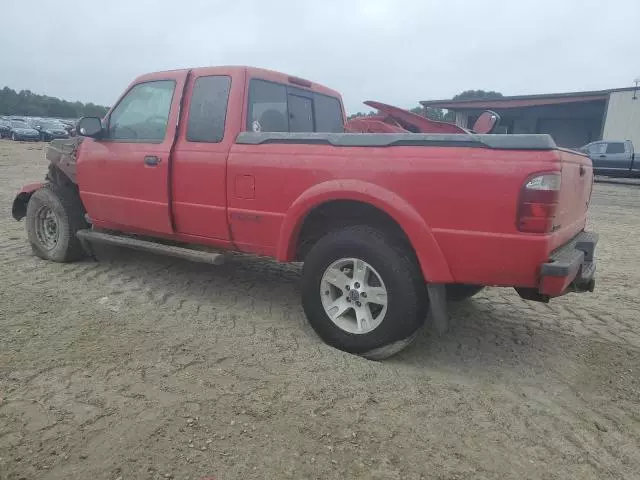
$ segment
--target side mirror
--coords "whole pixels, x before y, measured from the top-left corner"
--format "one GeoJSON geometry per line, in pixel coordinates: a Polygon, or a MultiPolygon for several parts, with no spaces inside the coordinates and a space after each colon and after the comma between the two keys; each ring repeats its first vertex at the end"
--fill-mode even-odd
{"type": "Polygon", "coordinates": [[[101,119],[97,117],[84,117],[79,120],[77,126],[77,130],[79,134],[83,136],[90,137],[99,138],[103,130],[102,125],[101,119]]]}
{"type": "Polygon", "coordinates": [[[500,116],[495,112],[488,110],[482,113],[478,118],[471,129],[476,133],[481,134],[487,134],[491,133],[500,121],[500,116]]]}

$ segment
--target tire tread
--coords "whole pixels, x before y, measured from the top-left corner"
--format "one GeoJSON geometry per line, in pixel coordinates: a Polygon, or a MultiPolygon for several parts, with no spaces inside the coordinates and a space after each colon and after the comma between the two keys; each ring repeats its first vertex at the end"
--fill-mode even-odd
{"type": "Polygon", "coordinates": [[[30,199],[27,209],[27,228],[32,248],[35,254],[41,258],[58,262],[69,262],[81,259],[85,254],[81,242],[76,236],[76,232],[88,226],[84,219],[84,209],[77,193],[67,187],[50,183],[35,192],[30,199]],[[66,244],[66,248],[60,252],[42,250],[34,237],[36,233],[30,231],[33,220],[34,210],[38,202],[47,205],[54,210],[56,203],[60,204],[62,216],[59,227],[62,229],[60,241],[66,244]]]}

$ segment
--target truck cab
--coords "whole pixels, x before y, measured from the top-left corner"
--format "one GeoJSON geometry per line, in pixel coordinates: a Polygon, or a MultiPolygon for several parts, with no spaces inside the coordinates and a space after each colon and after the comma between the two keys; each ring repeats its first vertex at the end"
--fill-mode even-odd
{"type": "Polygon", "coordinates": [[[157,73],[140,77],[127,89],[104,120],[103,133],[95,138],[87,138],[80,147],[77,174],[81,197],[93,224],[99,228],[129,231],[148,235],[179,236],[182,241],[196,240],[223,247],[231,247],[231,229],[235,229],[234,244],[242,250],[252,250],[251,245],[261,240],[252,233],[245,237],[242,220],[237,220],[255,199],[255,175],[245,172],[241,164],[227,164],[227,158],[238,134],[245,130],[256,132],[341,132],[344,120],[342,104],[338,93],[304,80],[270,71],[237,67],[210,68],[157,73]]]}
{"type": "Polygon", "coordinates": [[[624,141],[598,141],[590,143],[581,148],[581,151],[588,154],[592,161],[594,170],[596,174],[611,176],[619,176],[624,177],[640,175],[640,166],[635,161],[635,157],[634,146],[630,140],[624,141]]]}

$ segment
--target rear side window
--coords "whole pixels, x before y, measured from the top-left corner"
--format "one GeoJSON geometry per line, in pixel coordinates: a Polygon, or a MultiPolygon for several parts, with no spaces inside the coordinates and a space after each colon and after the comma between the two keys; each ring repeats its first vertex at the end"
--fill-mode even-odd
{"type": "Polygon", "coordinates": [[[249,131],[260,132],[288,132],[289,128],[287,114],[287,93],[286,86],[268,82],[253,80],[250,87],[249,100],[250,101],[247,128],[249,131]]]}
{"type": "Polygon", "coordinates": [[[226,116],[231,80],[229,76],[204,76],[196,79],[192,94],[188,120],[186,136],[188,141],[195,142],[218,143],[224,138],[226,116]]]}
{"type": "Polygon", "coordinates": [[[594,155],[605,154],[606,144],[602,143],[598,143],[592,145],[588,147],[589,154],[594,155]]]}
{"type": "Polygon", "coordinates": [[[343,132],[343,117],[340,103],[336,98],[290,86],[255,79],[250,82],[249,97],[249,108],[246,130],[256,132],[317,132],[336,133],[343,132]]]}
{"type": "Polygon", "coordinates": [[[609,154],[620,154],[625,153],[625,147],[624,143],[620,142],[613,142],[607,144],[606,153],[609,154]]]}
{"type": "Polygon", "coordinates": [[[313,111],[313,102],[311,98],[297,95],[288,95],[288,102],[289,126],[289,132],[314,132],[313,111]]]}
{"type": "Polygon", "coordinates": [[[339,133],[343,132],[343,120],[341,108],[339,101],[335,98],[324,95],[318,94],[315,97],[316,131],[320,132],[339,133]]]}

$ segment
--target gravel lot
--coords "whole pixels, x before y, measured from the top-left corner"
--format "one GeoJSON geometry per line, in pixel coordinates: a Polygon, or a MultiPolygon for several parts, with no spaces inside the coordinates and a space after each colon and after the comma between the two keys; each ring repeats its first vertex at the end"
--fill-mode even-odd
{"type": "Polygon", "coordinates": [[[594,189],[591,226],[601,234],[596,293],[566,296],[547,305],[524,302],[511,290],[493,289],[454,308],[452,331],[439,340],[423,330],[412,346],[390,361],[375,363],[331,349],[319,341],[305,321],[299,302],[297,267],[248,258],[235,258],[218,268],[114,249],[100,250],[100,260],[63,265],[45,262],[31,255],[22,223],[9,217],[13,194],[24,183],[41,180],[45,171],[43,145],[0,141],[0,277],[0,479],[195,479],[364,478],[389,479],[556,479],[640,478],[640,333],[638,327],[638,299],[640,295],[640,184],[597,184],[594,189]]]}

